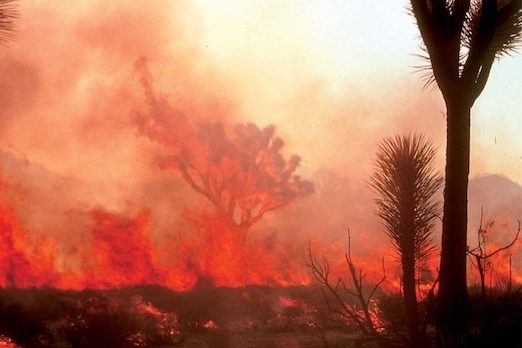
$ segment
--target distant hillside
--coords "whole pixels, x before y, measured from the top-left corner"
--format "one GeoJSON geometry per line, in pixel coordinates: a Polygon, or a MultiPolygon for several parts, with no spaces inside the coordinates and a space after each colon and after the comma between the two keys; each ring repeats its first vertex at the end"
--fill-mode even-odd
{"type": "Polygon", "coordinates": [[[479,217],[481,207],[483,207],[486,216],[492,216],[499,215],[504,218],[513,219],[513,221],[522,220],[522,186],[514,182],[505,176],[495,175],[486,175],[473,178],[469,184],[469,206],[470,222],[479,217]]]}

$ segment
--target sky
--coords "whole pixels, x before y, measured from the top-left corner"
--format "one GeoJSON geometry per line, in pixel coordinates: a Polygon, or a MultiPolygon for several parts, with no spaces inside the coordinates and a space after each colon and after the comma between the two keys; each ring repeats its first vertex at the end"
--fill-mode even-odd
{"type": "MultiPolygon", "coordinates": [[[[323,202],[330,200],[338,208],[321,210],[337,227],[364,220],[361,215],[368,215],[370,200],[365,181],[371,173],[378,142],[384,137],[406,132],[422,132],[429,136],[438,150],[436,166],[442,173],[444,166],[445,131],[444,104],[437,89],[423,89],[422,76],[414,67],[424,63],[418,58],[420,41],[413,18],[407,14],[407,1],[383,0],[378,2],[335,0],[225,0],[83,1],[20,1],[15,37],[0,52],[0,103],[0,149],[3,154],[2,175],[24,192],[24,221],[29,226],[67,231],[72,214],[58,224],[58,218],[41,217],[57,211],[70,212],[73,206],[83,209],[100,206],[119,211],[157,206],[156,216],[171,223],[179,216],[180,206],[197,200],[174,172],[161,170],[156,163],[165,150],[139,134],[134,117],[145,104],[145,97],[136,68],[136,61],[146,61],[156,90],[193,119],[217,121],[232,125],[239,122],[253,122],[261,126],[274,124],[285,143],[284,154],[299,154],[302,159],[299,173],[313,181],[323,202]],[[332,191],[332,181],[343,187],[332,191]]],[[[472,110],[471,178],[494,173],[522,185],[522,116],[522,57],[514,54],[495,63],[487,86],[472,110]]],[[[268,219],[265,228],[276,228],[268,219]]],[[[303,207],[295,207],[294,213],[302,213],[303,207]]]]}
{"type": "MultiPolygon", "coordinates": [[[[281,127],[299,130],[306,136],[296,146],[303,148],[309,143],[319,146],[314,165],[325,165],[325,153],[338,153],[327,149],[332,143],[342,148],[350,145],[348,134],[366,130],[362,124],[370,128],[370,132],[383,126],[391,132],[399,132],[407,129],[429,133],[443,149],[444,122],[439,122],[444,109],[438,90],[422,90],[422,77],[413,67],[424,63],[417,57],[419,42],[418,33],[413,19],[407,12],[407,2],[389,1],[376,2],[354,1],[229,1],[222,2],[198,1],[204,17],[205,48],[224,66],[229,65],[228,72],[240,77],[258,72],[258,76],[244,80],[248,94],[245,99],[250,100],[260,114],[257,118],[276,123],[281,127]],[[289,99],[301,93],[318,93],[316,104],[295,110],[296,105],[289,105],[289,99]],[[289,94],[283,94],[270,86],[275,82],[289,94]],[[406,125],[401,122],[401,118],[410,118],[406,125]],[[439,119],[429,121],[424,118],[439,119]]],[[[473,109],[472,176],[482,173],[500,173],[522,183],[522,143],[518,140],[522,125],[520,114],[522,82],[522,58],[515,56],[502,58],[494,67],[488,86],[473,109]]]]}
{"type": "MultiPolygon", "coordinates": [[[[6,98],[16,105],[2,123],[1,147],[58,172],[95,181],[128,181],[136,170],[134,160],[141,150],[134,136],[117,125],[132,108],[131,102],[117,111],[120,101],[111,100],[133,88],[133,62],[147,56],[159,83],[183,93],[203,85],[208,97],[225,99],[235,109],[227,116],[239,121],[252,121],[262,125],[274,123],[287,143],[287,150],[303,157],[303,171],[310,175],[324,168],[344,169],[363,178],[371,168],[371,155],[381,137],[399,132],[414,131],[427,133],[443,153],[444,146],[444,106],[437,89],[422,90],[422,76],[414,69],[423,62],[417,57],[419,40],[414,21],[406,12],[407,2],[383,1],[378,3],[358,1],[289,1],[261,0],[260,1],[152,1],[146,5],[121,2],[78,1],[73,7],[66,1],[21,2],[16,38],[0,51],[0,56],[4,62],[4,88],[11,90],[6,98]],[[118,136],[100,140],[96,133],[112,128],[118,136]],[[362,164],[354,169],[352,163],[362,164]]],[[[522,88],[522,58],[515,56],[503,58],[495,64],[487,87],[473,109],[471,176],[487,173],[502,174],[522,184],[522,143],[518,140],[522,125],[520,92],[522,88]]]]}

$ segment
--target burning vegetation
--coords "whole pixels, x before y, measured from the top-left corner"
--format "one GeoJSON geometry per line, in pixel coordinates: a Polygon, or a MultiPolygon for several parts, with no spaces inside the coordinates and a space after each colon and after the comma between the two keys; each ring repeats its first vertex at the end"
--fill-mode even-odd
{"type": "MultiPolygon", "coordinates": [[[[325,345],[410,347],[431,346],[434,341],[437,279],[436,250],[431,237],[439,211],[435,197],[443,181],[433,170],[434,149],[423,136],[408,136],[384,139],[377,154],[376,171],[369,181],[376,194],[377,215],[381,218],[396,258],[387,259],[387,243],[373,250],[373,258],[361,247],[352,255],[350,234],[347,252],[341,245],[317,240],[308,245],[309,260],[306,268],[306,243],[295,246],[277,240],[275,235],[252,235],[253,228],[266,216],[314,193],[313,184],[297,175],[300,157],[283,155],[283,140],[276,136],[275,126],[260,127],[252,123],[231,125],[227,123],[192,119],[166,96],[155,91],[153,81],[145,60],[139,60],[136,66],[146,100],[142,109],[134,111],[134,121],[141,138],[159,146],[156,163],[161,171],[178,177],[199,199],[194,206],[187,206],[183,218],[194,232],[165,245],[157,245],[154,234],[154,216],[148,206],[133,212],[123,213],[97,206],[79,212],[83,224],[83,236],[68,255],[58,239],[26,229],[9,201],[19,194],[19,188],[4,179],[0,216],[0,318],[0,341],[4,346],[71,347],[184,346],[210,344],[220,346],[264,346],[286,341],[303,347],[325,345]]],[[[520,324],[520,268],[513,264],[513,255],[520,255],[519,228],[512,241],[500,246],[489,240],[495,223],[481,221],[477,234],[477,246],[467,248],[479,275],[480,291],[473,306],[475,335],[467,339],[474,344],[486,340],[508,347],[518,343],[517,329],[520,324]]],[[[470,268],[470,283],[478,279],[470,268]]]]}
{"type": "MultiPolygon", "coordinates": [[[[201,72],[180,56],[179,86],[155,81],[160,75],[152,72],[165,53],[164,42],[145,44],[151,38],[122,37],[112,41],[97,34],[109,32],[105,24],[86,22],[97,29],[74,28],[96,53],[110,56],[103,69],[116,71],[122,59],[133,61],[144,54],[135,50],[130,60],[127,51],[135,46],[148,47],[152,57],[138,58],[125,73],[130,75],[113,85],[113,81],[96,82],[95,102],[86,102],[89,110],[79,128],[105,151],[106,139],[117,135],[136,148],[132,185],[122,179],[84,183],[76,177],[61,176],[12,152],[0,153],[0,347],[295,347],[519,347],[522,305],[522,243],[519,238],[521,210],[522,188],[511,182],[512,199],[487,217],[482,210],[476,235],[466,223],[458,225],[461,238],[467,226],[473,236],[465,251],[470,261],[463,281],[470,295],[465,317],[466,334],[455,334],[463,328],[440,323],[448,314],[447,302],[440,302],[439,289],[444,288],[448,300],[448,274],[439,270],[441,248],[436,241],[444,217],[444,240],[448,241],[448,228],[465,216],[442,217],[440,197],[444,179],[436,172],[436,150],[424,135],[400,135],[384,138],[378,147],[373,174],[365,173],[367,182],[355,191],[337,174],[300,175],[302,158],[291,153],[274,125],[239,121],[221,89],[225,82],[209,74],[200,82],[191,81],[201,72]],[[327,229],[346,230],[345,213],[355,225],[348,233],[347,245],[327,229]],[[351,205],[338,204],[343,199],[352,201],[351,205]]],[[[460,1],[433,2],[411,1],[430,55],[438,65],[444,60],[430,41],[430,25],[423,23],[438,5],[441,18],[461,14],[470,54],[484,47],[473,48],[488,22],[480,11],[496,11],[487,1],[468,1],[468,16],[460,1]]],[[[505,23],[488,23],[496,28],[512,24],[506,35],[513,40],[520,37],[520,1],[496,6],[505,23]]],[[[14,0],[0,0],[0,44],[11,40],[17,13],[14,0]]],[[[136,21],[150,30],[161,20],[140,7],[137,14],[122,16],[121,27],[132,27],[136,21]]],[[[485,66],[479,69],[474,101],[483,89],[495,54],[489,54],[485,66]]],[[[59,94],[68,89],[80,94],[92,88],[83,70],[74,87],[62,85],[59,94]]],[[[449,95],[457,92],[438,69],[433,80],[449,95]]],[[[104,172],[91,177],[111,176],[111,170],[79,166],[79,171],[104,172]]],[[[7,105],[13,95],[1,96],[0,101],[16,111],[18,106],[7,105]]],[[[38,109],[42,101],[35,91],[33,108],[38,109]]],[[[80,61],[63,68],[74,70],[86,62],[80,61]]],[[[459,192],[459,202],[465,201],[467,190],[459,192]]],[[[118,139],[110,150],[119,153],[118,139]]],[[[19,71],[32,70],[17,62],[19,71]]],[[[501,53],[513,46],[501,45],[501,53]]],[[[452,187],[445,189],[446,202],[452,187]]],[[[460,212],[468,205],[457,204],[460,212]]],[[[487,205],[488,198],[476,201],[487,205]]],[[[472,69],[458,66],[456,71],[472,69]]]]}
{"type": "MultiPolygon", "coordinates": [[[[377,194],[377,214],[382,218],[396,256],[387,260],[387,243],[372,252],[382,260],[361,256],[361,247],[352,255],[350,234],[346,254],[342,245],[316,241],[308,245],[308,268],[298,253],[306,253],[304,245],[293,249],[274,241],[274,236],[250,236],[251,229],[265,214],[280,209],[313,192],[313,184],[295,175],[300,160],[296,155],[287,160],[281,153],[283,141],[276,136],[274,127],[260,128],[252,123],[229,127],[223,123],[194,122],[153,92],[151,78],[141,65],[139,71],[147,99],[145,110],[137,113],[136,120],[141,135],[165,148],[158,161],[162,171],[176,175],[201,198],[201,204],[188,209],[184,219],[196,232],[162,248],[154,242],[152,214],[147,208],[127,215],[96,206],[82,213],[86,232],[83,245],[76,245],[74,255],[82,262],[75,268],[67,264],[67,256],[60,253],[59,241],[24,229],[14,210],[4,203],[0,215],[2,262],[0,304],[2,343],[7,346],[74,347],[179,346],[213,344],[220,346],[265,346],[285,341],[305,347],[333,344],[351,346],[428,346],[432,345],[435,307],[434,296],[438,282],[431,234],[438,207],[434,197],[442,181],[431,169],[434,152],[425,138],[414,136],[389,138],[382,144],[370,184],[377,194]],[[174,118],[182,121],[180,130],[172,123],[174,118]],[[406,293],[406,274],[410,282],[406,293]]],[[[474,304],[476,335],[470,343],[490,339],[507,347],[518,341],[516,334],[520,319],[520,270],[512,265],[512,255],[519,253],[518,232],[508,244],[498,247],[488,241],[494,223],[481,224],[478,233],[478,246],[468,250],[477,262],[482,291],[474,304]],[[508,256],[509,268],[502,266],[508,256]]],[[[470,281],[476,279],[470,268],[470,281]]],[[[10,191],[7,181],[3,190],[10,191]]]]}

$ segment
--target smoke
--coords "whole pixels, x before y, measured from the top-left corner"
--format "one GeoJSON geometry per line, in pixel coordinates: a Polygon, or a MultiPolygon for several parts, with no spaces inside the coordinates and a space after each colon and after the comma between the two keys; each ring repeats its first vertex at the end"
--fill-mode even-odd
{"type": "MultiPolygon", "coordinates": [[[[70,3],[64,2],[21,2],[17,36],[0,53],[0,149],[0,166],[4,175],[1,196],[2,248],[11,259],[2,260],[23,278],[2,274],[2,285],[52,285],[62,287],[106,286],[159,282],[177,289],[187,289],[203,276],[222,280],[217,284],[306,283],[306,244],[312,239],[332,243],[345,240],[347,227],[351,227],[355,257],[366,258],[378,249],[389,258],[386,238],[372,211],[372,196],[365,182],[372,170],[372,159],[379,139],[402,131],[421,131],[431,137],[439,151],[437,166],[442,172],[444,141],[443,105],[436,93],[418,94],[421,81],[409,70],[393,70],[398,64],[382,58],[391,48],[385,45],[366,63],[357,48],[360,42],[346,38],[348,68],[339,65],[329,52],[341,45],[339,41],[325,43],[311,33],[318,29],[329,29],[321,15],[308,5],[296,16],[293,6],[271,2],[260,11],[253,4],[225,16],[210,3],[160,0],[148,2],[96,1],[70,3]],[[214,121],[228,127],[253,121],[262,128],[274,123],[285,144],[283,155],[298,153],[302,159],[298,173],[314,182],[316,192],[276,211],[270,212],[250,231],[251,243],[234,254],[234,264],[247,264],[251,274],[218,263],[220,254],[201,238],[202,227],[189,218],[195,211],[209,213],[209,204],[175,172],[159,166],[172,147],[168,142],[189,143],[191,125],[214,121]],[[139,114],[151,106],[150,99],[170,105],[161,125],[172,136],[159,142],[150,142],[143,132],[148,128],[139,114]]],[[[151,110],[157,116],[164,112],[158,108],[151,110]]],[[[221,228],[209,222],[212,230],[221,228]]]]}

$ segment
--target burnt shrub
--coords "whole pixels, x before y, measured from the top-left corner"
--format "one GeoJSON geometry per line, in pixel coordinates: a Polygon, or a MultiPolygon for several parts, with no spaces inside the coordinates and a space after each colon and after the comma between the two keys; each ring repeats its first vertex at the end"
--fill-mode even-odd
{"type": "Polygon", "coordinates": [[[520,288],[515,291],[508,293],[502,293],[497,290],[489,296],[472,295],[470,299],[471,307],[471,316],[470,329],[467,341],[467,347],[490,348],[497,347],[514,348],[518,348],[522,346],[522,337],[521,333],[522,323],[522,293],[520,288]]]}
{"type": "Polygon", "coordinates": [[[179,342],[182,338],[176,327],[177,323],[175,316],[164,312],[139,298],[119,295],[116,291],[97,291],[89,290],[78,292],[72,292],[49,289],[0,289],[0,334],[10,338],[17,344],[23,347],[124,347],[171,346],[179,342]]]}

